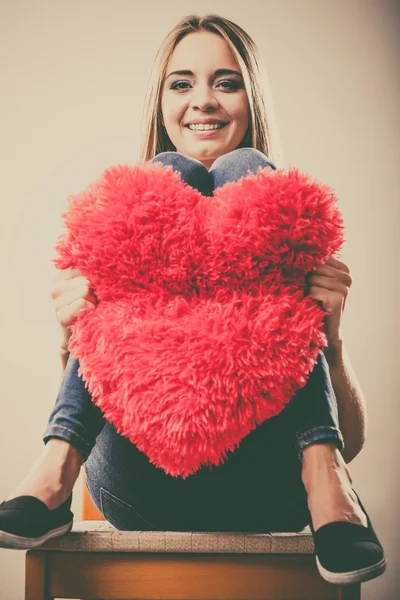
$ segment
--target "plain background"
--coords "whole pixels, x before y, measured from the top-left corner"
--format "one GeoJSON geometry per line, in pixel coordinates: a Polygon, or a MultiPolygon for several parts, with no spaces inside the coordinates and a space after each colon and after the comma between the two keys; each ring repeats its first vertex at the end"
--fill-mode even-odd
{"type": "MultiPolygon", "coordinates": [[[[353,281],[345,308],[344,334],[351,361],[365,395],[368,408],[368,440],[360,455],[350,464],[353,481],[387,553],[389,564],[386,574],[362,586],[362,600],[395,600],[400,594],[400,562],[398,502],[399,485],[398,468],[399,392],[397,341],[399,330],[399,207],[400,161],[399,2],[372,0],[221,0],[152,2],[104,1],[2,0],[1,5],[1,211],[0,215],[1,333],[1,373],[0,500],[4,499],[28,472],[43,446],[41,437],[60,384],[61,366],[58,354],[58,331],[51,295],[53,247],[62,229],[61,217],[68,195],[80,191],[112,164],[133,163],[137,158],[142,104],[150,67],[159,42],[184,14],[214,12],[238,22],[256,41],[266,61],[284,157],[283,167],[296,166],[335,188],[345,222],[347,239],[341,259],[349,266],[353,281]]],[[[0,550],[0,600],[23,600],[25,552],[0,550]]],[[[77,483],[73,507],[77,521],[80,517],[81,485],[77,483]]]]}

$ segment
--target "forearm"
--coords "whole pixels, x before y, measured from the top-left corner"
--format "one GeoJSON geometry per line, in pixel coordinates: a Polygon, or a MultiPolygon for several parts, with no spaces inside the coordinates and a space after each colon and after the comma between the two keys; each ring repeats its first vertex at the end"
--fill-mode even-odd
{"type": "Polygon", "coordinates": [[[59,356],[60,356],[62,367],[62,371],[61,378],[63,377],[68,361],[70,353],[68,347],[71,334],[70,330],[66,327],[59,324],[60,336],[59,356]]]}
{"type": "Polygon", "coordinates": [[[60,352],[60,356],[62,365],[62,378],[63,376],[65,371],[69,356],[70,353],[65,348],[61,348],[60,352]]]}
{"type": "Polygon", "coordinates": [[[345,447],[342,454],[346,463],[350,463],[361,450],[365,442],[366,436],[366,405],[363,393],[352,366],[343,340],[333,345],[329,346],[323,350],[329,366],[332,385],[337,399],[339,418],[339,425],[344,439],[345,447]]]}

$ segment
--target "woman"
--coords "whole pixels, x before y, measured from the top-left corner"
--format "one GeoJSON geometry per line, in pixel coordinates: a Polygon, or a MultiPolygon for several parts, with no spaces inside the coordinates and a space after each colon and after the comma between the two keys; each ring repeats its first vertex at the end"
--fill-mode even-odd
{"type": "MultiPolygon", "coordinates": [[[[75,268],[58,273],[52,293],[63,334],[61,357],[65,371],[60,391],[44,435],[45,448],[28,476],[0,507],[0,542],[4,547],[35,548],[47,538],[67,532],[72,525],[71,494],[83,462],[92,499],[107,519],[119,529],[262,531],[300,530],[310,523],[314,536],[318,567],[322,576],[332,583],[348,583],[370,579],[384,572],[386,563],[383,550],[353,487],[347,464],[360,452],[365,440],[365,403],[344,348],[340,319],[351,282],[348,266],[333,258],[309,274],[309,293],[326,310],[325,329],[329,342],[304,387],[300,389],[282,413],[264,423],[247,436],[223,464],[211,470],[203,468],[185,480],[171,477],[156,467],[127,438],[121,437],[96,407],[78,374],[79,362],[68,350],[69,327],[80,312],[95,307],[96,298],[87,278],[75,268]]],[[[252,39],[236,24],[213,14],[202,17],[190,16],[182,20],[165,39],[157,55],[153,80],[148,90],[141,159],[170,165],[181,174],[182,179],[205,195],[229,181],[234,181],[261,167],[276,168],[268,157],[275,159],[271,127],[260,82],[259,64],[263,64],[252,39]]]]}

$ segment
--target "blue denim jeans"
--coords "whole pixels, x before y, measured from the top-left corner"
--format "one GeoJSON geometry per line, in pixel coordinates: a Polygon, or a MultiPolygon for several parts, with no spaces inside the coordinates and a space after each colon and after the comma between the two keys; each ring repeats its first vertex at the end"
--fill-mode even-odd
{"type": "MultiPolygon", "coordinates": [[[[82,379],[78,374],[79,361],[71,352],[60,389],[43,437],[44,444],[52,437],[62,438],[76,447],[84,457],[88,489],[95,504],[107,520],[120,530],[217,531],[267,532],[272,531],[300,531],[309,521],[307,497],[301,478],[302,450],[309,445],[317,442],[334,443],[341,452],[345,445],[339,428],[336,398],[332,387],[327,361],[321,352],[305,386],[299,390],[280,414],[265,421],[242,440],[238,448],[230,454],[222,465],[202,468],[186,479],[170,476],[150,462],[147,456],[125,437],[117,433],[116,429],[93,403],[82,379]]],[[[177,152],[164,152],[155,156],[151,161],[170,165],[181,174],[183,180],[206,196],[211,196],[214,189],[229,181],[235,181],[261,167],[276,168],[260,151],[250,148],[240,148],[218,158],[209,170],[200,162],[177,152]]]]}

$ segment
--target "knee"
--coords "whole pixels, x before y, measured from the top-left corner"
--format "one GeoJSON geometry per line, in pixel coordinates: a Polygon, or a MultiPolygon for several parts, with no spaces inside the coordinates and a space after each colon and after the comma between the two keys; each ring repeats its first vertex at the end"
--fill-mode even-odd
{"type": "Polygon", "coordinates": [[[176,151],[166,151],[158,154],[154,156],[151,160],[151,162],[160,162],[166,165],[175,165],[180,167],[185,166],[192,168],[205,168],[203,164],[199,161],[180,152],[176,151]]]}
{"type": "Polygon", "coordinates": [[[161,152],[153,157],[150,162],[154,162],[161,161],[159,162],[169,161],[173,160],[179,156],[184,156],[184,155],[178,152],[174,151],[163,151],[165,152],[161,152]]]}
{"type": "Polygon", "coordinates": [[[234,164],[239,164],[252,171],[255,172],[259,166],[263,168],[265,167],[269,167],[275,170],[276,168],[274,164],[267,158],[267,156],[257,149],[252,147],[242,147],[236,149],[217,158],[212,165],[212,170],[216,167],[220,168],[223,166],[234,164]]]}
{"type": "Polygon", "coordinates": [[[175,171],[179,171],[181,174],[193,177],[193,173],[197,175],[204,171],[208,172],[204,165],[198,160],[176,151],[166,151],[158,154],[151,159],[152,163],[161,162],[165,166],[171,165],[175,171]]]}
{"type": "Polygon", "coordinates": [[[183,181],[199,191],[204,195],[211,195],[212,191],[212,180],[206,167],[199,160],[185,155],[179,152],[171,151],[158,153],[152,160],[153,163],[160,162],[165,166],[172,166],[173,170],[179,173],[183,181]]]}

